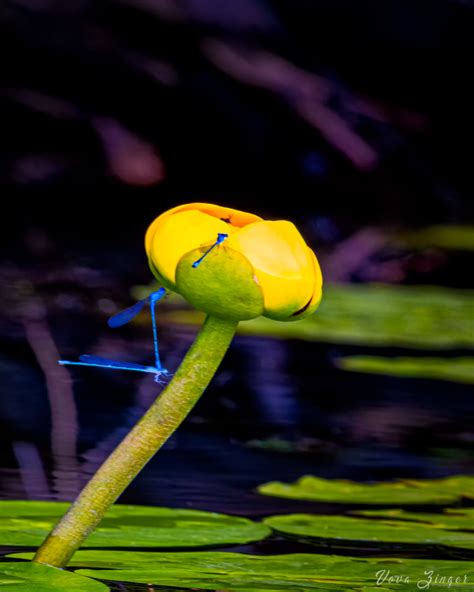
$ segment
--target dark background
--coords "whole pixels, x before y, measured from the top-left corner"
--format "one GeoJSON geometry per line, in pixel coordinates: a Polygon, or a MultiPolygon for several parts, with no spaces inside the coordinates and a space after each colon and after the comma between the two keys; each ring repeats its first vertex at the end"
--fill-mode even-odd
{"type": "Polygon", "coordinates": [[[472,213],[472,91],[468,85],[473,49],[474,6],[469,0],[391,1],[384,2],[241,0],[143,0],[99,1],[9,0],[2,4],[0,15],[0,49],[3,60],[0,91],[0,180],[9,222],[4,228],[11,239],[25,226],[39,225],[52,232],[66,231],[70,239],[90,237],[125,240],[138,234],[156,214],[174,203],[203,200],[258,210],[262,216],[297,218],[330,216],[343,234],[368,223],[413,224],[466,220],[472,213]]]}

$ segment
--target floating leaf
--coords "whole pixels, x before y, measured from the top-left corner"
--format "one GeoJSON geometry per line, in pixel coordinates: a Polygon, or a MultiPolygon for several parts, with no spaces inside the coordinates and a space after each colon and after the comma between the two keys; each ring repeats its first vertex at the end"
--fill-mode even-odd
{"type": "Polygon", "coordinates": [[[415,479],[403,479],[402,481],[408,486],[428,490],[430,489],[442,491],[446,493],[450,493],[457,496],[457,501],[461,498],[474,499],[474,477],[461,475],[457,475],[443,478],[419,480],[415,479]]]}
{"type": "Polygon", "coordinates": [[[391,517],[387,518],[373,519],[359,517],[314,515],[308,514],[292,514],[266,518],[264,522],[278,532],[295,536],[302,536],[316,539],[321,543],[329,543],[332,547],[364,546],[364,547],[384,544],[397,545],[415,545],[453,547],[467,549],[474,549],[474,533],[445,529],[439,525],[435,526],[429,522],[396,520],[391,517]]]}
{"type": "MultiPolygon", "coordinates": [[[[179,548],[219,545],[240,544],[261,540],[269,534],[269,527],[253,522],[249,519],[202,511],[140,506],[114,505],[109,510],[97,529],[87,538],[86,547],[146,547],[179,548]]],[[[64,514],[70,504],[58,502],[12,501],[0,501],[0,538],[3,545],[21,545],[36,546],[41,543],[57,520],[64,514]]]]}
{"type": "Polygon", "coordinates": [[[465,250],[474,250],[474,226],[464,225],[437,225],[418,230],[404,233],[397,237],[399,242],[406,246],[418,248],[433,247],[437,247],[446,249],[465,250]]]}
{"type": "Polygon", "coordinates": [[[402,509],[376,510],[359,510],[350,513],[359,516],[364,516],[392,520],[392,519],[413,522],[419,522],[427,524],[433,527],[444,528],[454,530],[474,531],[474,508],[461,508],[457,509],[448,509],[441,513],[410,512],[402,509]]]}
{"type": "MultiPolygon", "coordinates": [[[[321,305],[316,314],[297,322],[289,323],[277,323],[263,317],[240,323],[239,333],[286,339],[357,344],[376,346],[396,346],[439,349],[474,346],[474,292],[427,286],[354,285],[330,285],[326,287],[321,305]]],[[[193,311],[163,312],[160,318],[163,322],[183,324],[201,324],[203,315],[193,311]]]]}
{"type": "Polygon", "coordinates": [[[368,373],[406,377],[425,378],[443,380],[465,383],[474,383],[474,357],[450,358],[422,357],[396,357],[392,358],[369,356],[350,356],[338,360],[337,365],[345,370],[368,373]]]}
{"type": "Polygon", "coordinates": [[[427,580],[426,571],[431,570],[440,577],[459,578],[461,589],[470,589],[474,580],[474,563],[461,561],[407,560],[393,558],[381,559],[370,559],[310,554],[298,554],[265,556],[223,552],[141,553],[79,551],[72,560],[75,566],[83,565],[105,567],[104,564],[120,566],[120,569],[80,569],[78,573],[89,576],[111,580],[179,587],[246,592],[302,592],[310,590],[334,592],[344,590],[367,592],[374,590],[400,590],[403,586],[389,581],[389,577],[404,575],[406,588],[406,577],[412,582],[427,580]]]}
{"type": "Polygon", "coordinates": [[[408,505],[423,504],[446,505],[458,501],[461,497],[474,498],[474,477],[464,476],[456,476],[439,479],[423,480],[400,480],[391,482],[361,483],[343,480],[329,480],[311,476],[304,476],[292,484],[288,484],[280,482],[270,482],[259,486],[258,490],[261,494],[294,499],[335,503],[380,505],[408,505]]]}
{"type": "Polygon", "coordinates": [[[0,592],[109,592],[109,587],[102,583],[92,579],[70,572],[58,569],[53,567],[26,562],[0,562],[0,592]]]}

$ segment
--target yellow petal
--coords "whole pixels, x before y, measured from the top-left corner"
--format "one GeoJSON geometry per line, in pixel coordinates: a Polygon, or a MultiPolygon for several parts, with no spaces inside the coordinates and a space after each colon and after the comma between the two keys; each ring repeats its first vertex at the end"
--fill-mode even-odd
{"type": "Polygon", "coordinates": [[[232,233],[236,229],[220,219],[196,210],[186,210],[165,217],[156,227],[155,231],[149,241],[148,255],[152,265],[160,275],[170,284],[174,287],[176,269],[179,261],[184,254],[203,245],[210,245],[215,242],[218,233],[232,233]]]}
{"type": "Polygon", "coordinates": [[[314,267],[314,278],[313,293],[310,301],[301,309],[292,314],[292,320],[299,320],[313,314],[320,304],[322,297],[322,293],[323,279],[319,263],[313,251],[308,248],[309,252],[310,252],[314,267]]]}
{"type": "Polygon", "coordinates": [[[238,230],[227,239],[227,245],[243,253],[254,267],[255,273],[264,295],[265,315],[273,319],[286,320],[307,304],[313,296],[315,283],[315,268],[310,251],[299,232],[292,223],[285,221],[263,221],[250,224],[238,230]]]}
{"type": "Polygon", "coordinates": [[[225,207],[212,204],[196,202],[196,203],[184,204],[171,209],[158,216],[149,227],[146,233],[145,240],[145,246],[147,254],[149,255],[153,238],[156,233],[160,228],[162,223],[169,217],[180,212],[192,210],[196,210],[213,217],[221,220],[235,227],[242,227],[248,224],[263,220],[259,216],[230,208],[225,207]]]}

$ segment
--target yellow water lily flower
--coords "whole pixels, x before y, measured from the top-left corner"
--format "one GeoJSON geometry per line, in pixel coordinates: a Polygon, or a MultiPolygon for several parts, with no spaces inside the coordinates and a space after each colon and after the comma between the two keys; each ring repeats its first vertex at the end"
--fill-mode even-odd
{"type": "Polygon", "coordinates": [[[145,246],[152,272],[165,287],[181,294],[198,309],[217,316],[239,320],[251,319],[261,315],[274,319],[287,321],[300,319],[314,312],[322,298],[322,274],[316,257],[293,223],[286,221],[268,221],[252,214],[208,203],[190,203],[170,209],[155,219],[148,229],[145,238],[145,246]]]}

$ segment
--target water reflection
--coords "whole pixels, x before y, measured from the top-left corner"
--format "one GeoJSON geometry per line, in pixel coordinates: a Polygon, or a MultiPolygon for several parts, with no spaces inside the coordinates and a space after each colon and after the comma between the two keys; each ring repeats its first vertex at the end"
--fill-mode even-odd
{"type": "MultiPolygon", "coordinates": [[[[445,396],[445,388],[420,381],[349,375],[333,369],[329,363],[318,363],[316,381],[300,372],[308,365],[315,371],[313,359],[330,359],[324,346],[278,342],[239,338],[211,387],[185,424],[124,494],[122,501],[194,507],[253,515],[264,514],[275,501],[261,498],[251,490],[260,482],[274,479],[291,481],[306,473],[360,479],[389,478],[403,476],[427,477],[467,471],[471,464],[463,436],[468,434],[469,389],[463,385],[452,385],[449,405],[445,396]]],[[[41,379],[36,372],[25,373],[16,395],[25,405],[2,406],[2,420],[9,418],[11,432],[3,430],[1,496],[37,499],[72,499],[78,488],[95,470],[144,412],[158,392],[153,380],[99,370],[65,370],[52,363],[41,379]],[[56,392],[66,394],[49,421],[43,408],[56,392]],[[40,396],[28,398],[29,389],[40,380],[46,385],[40,396]],[[76,399],[66,399],[72,386],[76,399]],[[26,419],[23,412],[27,400],[30,407],[26,419]],[[17,436],[20,425],[24,427],[20,440],[17,436]]],[[[174,360],[173,345],[182,353],[184,341],[190,343],[191,336],[173,336],[170,332],[163,340],[167,362],[174,360]]],[[[46,333],[39,333],[47,338],[42,350],[47,352],[50,336],[46,333]]],[[[140,349],[142,337],[138,334],[134,349],[140,349]]]]}

